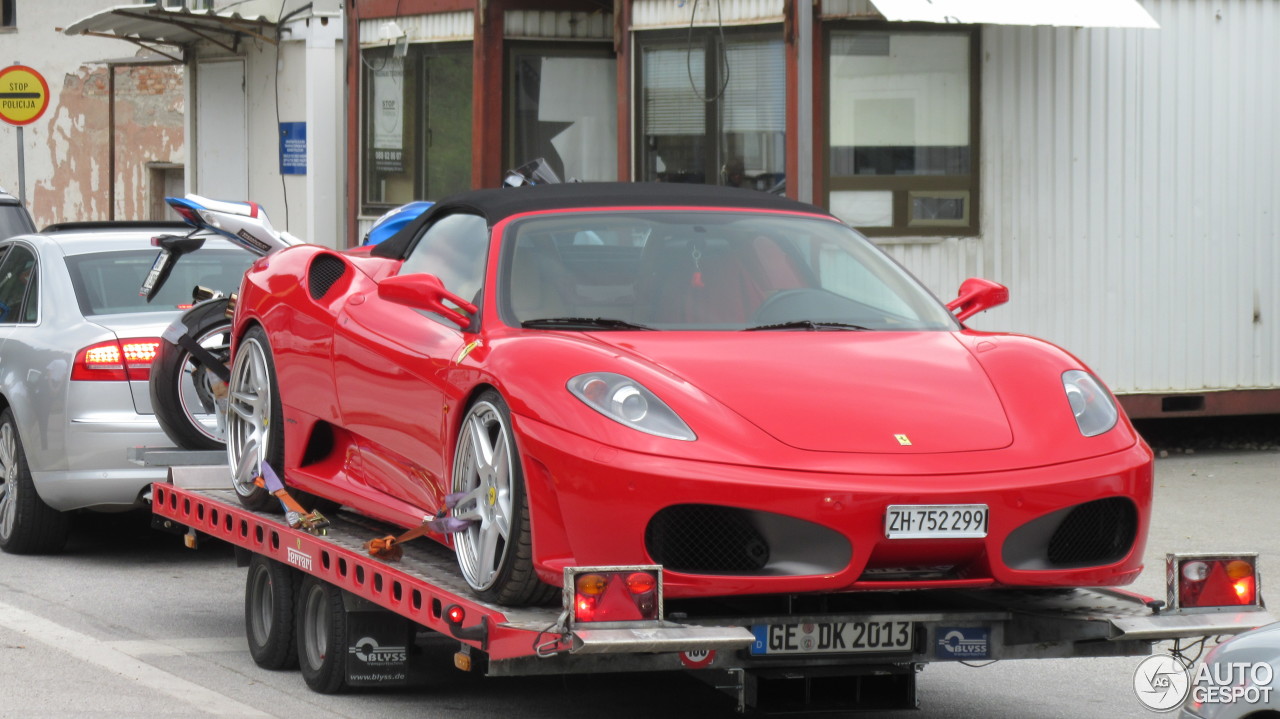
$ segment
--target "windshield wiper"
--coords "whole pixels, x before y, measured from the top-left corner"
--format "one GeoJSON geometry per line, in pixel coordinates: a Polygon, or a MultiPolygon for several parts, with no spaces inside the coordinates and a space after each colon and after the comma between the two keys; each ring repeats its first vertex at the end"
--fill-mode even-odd
{"type": "Polygon", "coordinates": [[[871,328],[859,325],[837,322],[830,322],[807,320],[797,320],[786,322],[762,325],[745,328],[745,331],[776,330],[785,330],[800,329],[812,331],[831,330],[844,330],[867,331],[871,328]]]}
{"type": "Polygon", "coordinates": [[[550,328],[573,327],[611,329],[638,330],[653,330],[654,328],[644,325],[618,319],[599,317],[592,318],[584,317],[557,317],[526,320],[521,322],[521,326],[525,328],[550,328]]]}

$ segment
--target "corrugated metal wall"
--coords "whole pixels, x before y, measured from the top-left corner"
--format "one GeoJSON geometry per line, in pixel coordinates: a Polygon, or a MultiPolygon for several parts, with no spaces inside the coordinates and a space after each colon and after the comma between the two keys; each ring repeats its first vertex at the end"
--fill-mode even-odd
{"type": "MultiPolygon", "coordinates": [[[[401,16],[394,18],[394,22],[405,34],[409,43],[430,42],[461,41],[472,40],[474,28],[473,14],[470,10],[430,14],[401,16]]],[[[391,19],[380,18],[361,20],[359,30],[361,47],[374,47],[387,45],[391,40],[383,36],[383,26],[393,21],[391,19]]]]}
{"type": "Polygon", "coordinates": [[[1065,346],[1091,365],[1118,393],[1280,387],[1280,122],[1280,80],[1280,2],[1267,0],[1143,0],[1161,30],[1091,30],[987,26],[983,33],[983,72],[981,237],[885,246],[946,300],[966,275],[981,275],[1010,285],[1012,303],[977,319],[974,326],[1035,334],[1065,346]]]}
{"type": "Polygon", "coordinates": [[[770,22],[782,22],[784,14],[783,0],[632,0],[632,30],[643,30],[689,27],[691,18],[695,26],[711,26],[721,23],[728,25],[746,25],[770,22]]]}

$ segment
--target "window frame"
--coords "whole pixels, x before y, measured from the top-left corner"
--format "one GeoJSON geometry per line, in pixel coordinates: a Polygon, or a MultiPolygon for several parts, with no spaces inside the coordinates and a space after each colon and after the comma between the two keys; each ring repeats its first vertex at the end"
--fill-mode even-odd
{"type": "MultiPolygon", "coordinates": [[[[700,26],[693,28],[692,38],[688,26],[682,29],[642,30],[633,33],[632,103],[633,111],[632,150],[633,154],[632,181],[655,181],[644,176],[646,159],[644,50],[649,47],[675,46],[685,42],[691,48],[698,48],[704,53],[703,78],[705,90],[719,87],[721,65],[733,40],[778,40],[782,45],[783,63],[788,52],[784,24],[767,23],[732,27],[700,26]]],[[[702,136],[708,144],[708,151],[702,167],[705,185],[728,186],[725,170],[729,159],[724,139],[723,120],[726,113],[722,96],[705,105],[702,136]]],[[[781,173],[786,174],[789,127],[784,123],[782,143],[783,153],[781,173]]],[[[790,93],[784,83],[782,112],[789,112],[790,93]]]]}
{"type": "MultiPolygon", "coordinates": [[[[505,167],[514,168],[539,158],[535,157],[519,157],[514,154],[518,127],[515,103],[516,93],[516,74],[518,58],[533,55],[545,58],[574,58],[607,59],[617,63],[617,54],[610,40],[579,40],[554,42],[543,40],[508,40],[504,45],[503,110],[504,126],[502,155],[505,167]]],[[[614,141],[601,146],[601,152],[617,154],[616,125],[614,141]]],[[[563,182],[578,178],[566,177],[562,167],[552,166],[563,182]]]]}
{"type": "Polygon", "coordinates": [[[980,232],[979,215],[981,164],[981,25],[942,25],[930,23],[902,23],[851,21],[831,21],[823,24],[823,69],[821,78],[823,143],[818,159],[822,173],[824,207],[831,208],[831,193],[843,191],[887,191],[892,193],[892,225],[884,227],[854,226],[869,238],[978,236],[980,232]],[[970,170],[968,175],[871,175],[859,177],[833,176],[831,172],[831,152],[832,122],[830,97],[833,35],[850,31],[896,35],[911,34],[946,34],[967,35],[969,39],[969,130],[970,170]],[[910,219],[911,201],[919,195],[949,199],[965,195],[967,199],[963,220],[910,219]]]}
{"type": "MultiPolygon", "coordinates": [[[[403,121],[402,133],[407,136],[406,145],[411,141],[413,157],[407,157],[411,151],[402,149],[405,154],[406,172],[411,175],[413,188],[409,201],[427,200],[430,193],[425,162],[418,155],[427,151],[430,143],[429,124],[421,111],[430,112],[426,104],[429,93],[426,65],[429,57],[450,54],[467,57],[473,78],[466,86],[468,98],[473,94],[475,67],[473,41],[459,41],[410,43],[404,58],[406,83],[412,74],[412,85],[404,88],[404,106],[401,111],[407,115],[410,103],[414,103],[411,123],[403,121]]],[[[374,123],[373,82],[374,63],[382,56],[394,58],[394,47],[358,47],[361,64],[359,163],[359,207],[362,214],[377,217],[406,203],[394,201],[378,201],[371,200],[370,191],[375,164],[372,132],[374,123]],[[366,53],[378,53],[372,58],[366,53]]],[[[467,189],[470,185],[447,192],[438,192],[435,199],[467,189]]],[[[474,162],[474,151],[467,154],[469,164],[474,162]]],[[[468,116],[467,127],[472,122],[468,116]]]]}

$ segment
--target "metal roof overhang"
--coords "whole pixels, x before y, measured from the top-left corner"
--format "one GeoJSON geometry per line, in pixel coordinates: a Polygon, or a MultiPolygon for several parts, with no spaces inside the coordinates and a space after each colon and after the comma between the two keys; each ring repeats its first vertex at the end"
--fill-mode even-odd
{"type": "Polygon", "coordinates": [[[70,36],[85,35],[125,40],[151,51],[178,61],[182,59],[156,46],[185,47],[206,40],[234,53],[241,38],[249,36],[275,45],[275,22],[264,16],[243,16],[238,13],[217,12],[213,10],[195,11],[183,7],[171,8],[148,4],[118,6],[90,15],[63,29],[63,33],[70,36]]]}
{"type": "Polygon", "coordinates": [[[1135,0],[870,0],[874,7],[889,21],[1036,26],[1133,28],[1159,29],[1158,22],[1135,0]]]}

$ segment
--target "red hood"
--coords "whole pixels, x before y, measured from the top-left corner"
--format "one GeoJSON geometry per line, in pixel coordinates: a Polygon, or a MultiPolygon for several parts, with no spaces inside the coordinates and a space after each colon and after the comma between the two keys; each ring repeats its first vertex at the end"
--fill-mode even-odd
{"type": "Polygon", "coordinates": [[[813,332],[621,333],[594,333],[592,337],[674,373],[785,444],[804,450],[839,452],[930,453],[992,450],[1010,446],[1013,437],[1002,404],[989,378],[972,354],[948,332],[859,332],[823,331],[813,332]]]}

